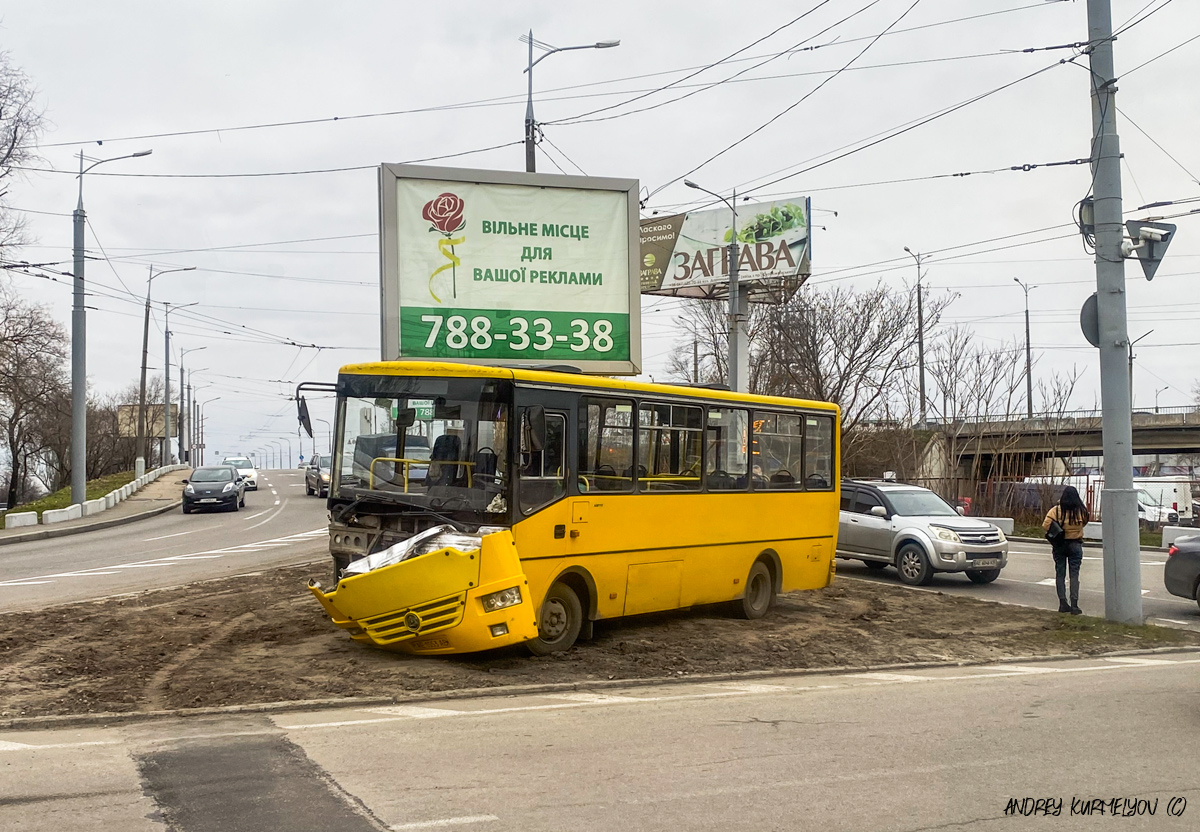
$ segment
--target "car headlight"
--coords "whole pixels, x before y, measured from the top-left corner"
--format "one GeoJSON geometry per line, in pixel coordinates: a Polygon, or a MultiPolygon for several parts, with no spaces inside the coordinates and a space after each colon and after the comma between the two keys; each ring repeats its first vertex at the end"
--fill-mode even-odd
{"type": "Polygon", "coordinates": [[[233,490],[237,485],[233,482],[229,482],[222,488],[222,493],[227,493],[233,490]]]}
{"type": "Polygon", "coordinates": [[[482,601],[485,612],[490,612],[519,604],[523,601],[519,587],[513,587],[498,592],[483,596],[482,601]]]}
{"type": "Polygon", "coordinates": [[[1000,544],[1006,542],[1006,537],[1002,529],[996,526],[996,531],[998,535],[1000,544]]]}
{"type": "Polygon", "coordinates": [[[189,482],[184,489],[184,493],[188,495],[194,495],[195,493],[193,487],[189,482]]]}
{"type": "Polygon", "coordinates": [[[960,536],[951,529],[940,527],[931,527],[931,530],[936,537],[941,540],[953,543],[961,543],[960,536]]]}
{"type": "Polygon", "coordinates": [[[330,478],[328,473],[323,473],[319,476],[323,482],[328,482],[330,478]]]}

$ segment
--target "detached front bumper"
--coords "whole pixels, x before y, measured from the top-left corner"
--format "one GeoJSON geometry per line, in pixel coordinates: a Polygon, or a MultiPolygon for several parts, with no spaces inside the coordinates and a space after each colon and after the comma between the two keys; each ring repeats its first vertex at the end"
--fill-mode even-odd
{"type": "Polygon", "coordinates": [[[474,652],[525,641],[537,635],[536,613],[511,535],[508,531],[484,536],[481,548],[465,552],[449,547],[359,575],[343,578],[332,592],[325,592],[319,584],[310,581],[309,589],[335,624],[348,631],[353,640],[392,650],[421,654],[474,652]],[[483,610],[483,597],[516,586],[521,592],[521,603],[490,612],[483,610]]]}

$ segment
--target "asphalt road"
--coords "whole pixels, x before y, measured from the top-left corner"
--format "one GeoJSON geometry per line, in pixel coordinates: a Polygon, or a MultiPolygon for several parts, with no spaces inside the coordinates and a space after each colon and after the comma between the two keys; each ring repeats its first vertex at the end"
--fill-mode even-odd
{"type": "Polygon", "coordinates": [[[260,472],[258,491],[246,492],[246,507],[237,512],[207,512],[184,515],[178,510],[122,526],[64,537],[0,547],[0,612],[31,611],[54,605],[180,584],[328,557],[325,500],[305,496],[301,468],[260,472]]]}
{"type": "MultiPolygon", "coordinates": [[[[1008,564],[994,584],[974,585],[963,574],[939,573],[926,589],[1057,611],[1058,602],[1054,578],[1054,565],[1048,544],[1011,542],[1008,564]]],[[[1141,562],[1143,615],[1150,624],[1200,630],[1200,607],[1194,602],[1170,594],[1164,589],[1163,572],[1167,556],[1164,552],[1141,551],[1141,562]]],[[[1088,615],[1104,617],[1104,586],[1102,549],[1086,547],[1081,572],[1080,608],[1088,615]]],[[[903,586],[892,567],[874,573],[860,561],[838,559],[836,572],[841,576],[880,581],[903,586]]]]}
{"type": "Polygon", "coordinates": [[[0,828],[45,832],[69,829],[184,832],[447,829],[488,831],[581,829],[608,832],[654,829],[721,830],[929,830],[1096,829],[1147,830],[1195,828],[1200,807],[1200,758],[1195,754],[1196,674],[1200,651],[1132,657],[856,674],[757,677],[751,682],[700,683],[426,702],[412,705],[139,722],[123,726],[0,732],[0,828]],[[1141,816],[1111,818],[1112,798],[1143,800],[1141,816]],[[1005,816],[1049,797],[1055,817],[1005,816]],[[1095,814],[1072,816],[1072,799],[1095,814]]]}

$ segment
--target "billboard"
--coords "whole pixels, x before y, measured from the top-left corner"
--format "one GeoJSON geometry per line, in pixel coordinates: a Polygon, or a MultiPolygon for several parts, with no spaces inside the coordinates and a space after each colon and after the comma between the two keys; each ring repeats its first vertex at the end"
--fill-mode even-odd
{"type": "MultiPolygon", "coordinates": [[[[728,248],[733,238],[732,216],[728,207],[723,207],[643,220],[640,225],[641,258],[639,279],[642,293],[702,298],[726,296],[728,284],[728,248]]],[[[790,296],[810,276],[810,202],[806,197],[771,202],[740,205],[737,224],[739,283],[749,287],[751,300],[780,302],[790,296]]]]}
{"type": "MultiPolygon", "coordinates": [[[[136,403],[117,406],[117,422],[118,438],[136,438],[138,426],[138,411],[139,407],[136,403]]],[[[162,439],[164,431],[163,404],[146,404],[146,436],[152,439],[162,439]]],[[[177,403],[172,403],[170,407],[171,421],[173,432],[177,431],[179,409],[177,403]]]]}
{"type": "Polygon", "coordinates": [[[382,359],[404,358],[453,360],[487,364],[539,365],[565,363],[596,373],[635,374],[640,371],[640,307],[637,262],[638,180],[520,173],[385,164],[380,167],[382,359]]]}

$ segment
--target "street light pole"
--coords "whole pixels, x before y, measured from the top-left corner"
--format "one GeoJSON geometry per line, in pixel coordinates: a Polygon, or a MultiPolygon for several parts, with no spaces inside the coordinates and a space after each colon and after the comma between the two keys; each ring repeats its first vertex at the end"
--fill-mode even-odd
{"type": "Polygon", "coordinates": [[[748,392],[749,380],[749,349],[747,325],[748,313],[748,294],[740,287],[737,229],[736,190],[733,191],[732,201],[689,180],[684,180],[685,186],[705,192],[725,203],[730,208],[732,216],[732,233],[727,255],[728,263],[728,356],[727,360],[729,387],[731,391],[748,392]]]}
{"type": "Polygon", "coordinates": [[[209,404],[222,398],[219,396],[211,399],[200,404],[199,409],[200,416],[199,419],[199,444],[204,446],[205,442],[204,440],[206,425],[204,413],[204,408],[209,404]]]}
{"type": "MultiPolygon", "coordinates": [[[[171,302],[164,302],[164,428],[163,451],[161,463],[166,466],[171,464],[171,453],[170,444],[172,435],[170,412],[171,399],[170,386],[170,340],[169,313],[171,309],[171,302]]],[[[180,306],[176,306],[176,310],[196,305],[198,301],[180,306]]]]}
{"type": "Polygon", "coordinates": [[[80,504],[86,501],[87,470],[86,435],[87,383],[86,364],[85,257],[84,245],[86,217],[82,199],[83,176],[97,166],[106,162],[149,155],[153,151],[147,150],[123,156],[95,161],[85,169],[83,151],[79,153],[79,181],[77,206],[73,213],[73,296],[72,319],[72,366],[71,503],[80,504]]]}
{"type": "Polygon", "coordinates": [[[1129,409],[1131,413],[1135,406],[1134,383],[1134,364],[1135,354],[1133,350],[1134,345],[1150,335],[1155,330],[1151,329],[1128,344],[1128,369],[1129,405],[1129,409]]]}
{"type": "Polygon", "coordinates": [[[531,173],[536,172],[536,158],[535,154],[536,126],[533,107],[533,68],[546,57],[557,52],[585,49],[601,49],[619,46],[620,40],[608,40],[584,45],[558,48],[540,44],[539,47],[547,50],[534,61],[533,54],[535,42],[531,29],[527,36],[523,36],[522,40],[528,40],[528,64],[525,71],[528,76],[527,108],[525,119],[525,139],[526,171],[531,173]]]}
{"type": "Polygon", "coordinates": [[[1027,419],[1033,420],[1032,394],[1031,363],[1030,321],[1029,298],[1029,292],[1039,287],[1027,285],[1015,276],[1014,281],[1024,290],[1025,300],[1025,340],[1026,364],[1027,410],[1027,419]]]}
{"type": "MultiPolygon", "coordinates": [[[[188,353],[205,349],[205,345],[195,348],[181,349],[180,368],[179,423],[177,427],[178,439],[178,446],[180,462],[184,462],[186,433],[184,427],[190,425],[190,417],[188,410],[186,394],[191,385],[185,382],[185,370],[184,359],[188,353]]],[[[190,462],[190,453],[188,460],[190,462]]]]}
{"type": "Polygon", "coordinates": [[[327,428],[327,447],[326,452],[332,454],[333,450],[332,445],[331,424],[326,420],[317,418],[314,418],[313,421],[323,423],[327,428]]]}
{"type": "Polygon", "coordinates": [[[148,356],[148,337],[151,303],[151,285],[154,278],[170,272],[195,270],[195,266],[161,271],[156,274],[151,264],[147,286],[144,313],[143,343],[139,390],[139,400],[135,475],[139,477],[145,472],[145,458],[147,453],[146,396],[146,383],[148,356]]]}
{"type": "Polygon", "coordinates": [[[919,387],[920,418],[922,429],[927,425],[927,411],[925,377],[924,344],[924,332],[922,286],[921,255],[913,252],[906,245],[903,249],[915,259],[917,270],[917,285],[918,341],[919,387]]]}

